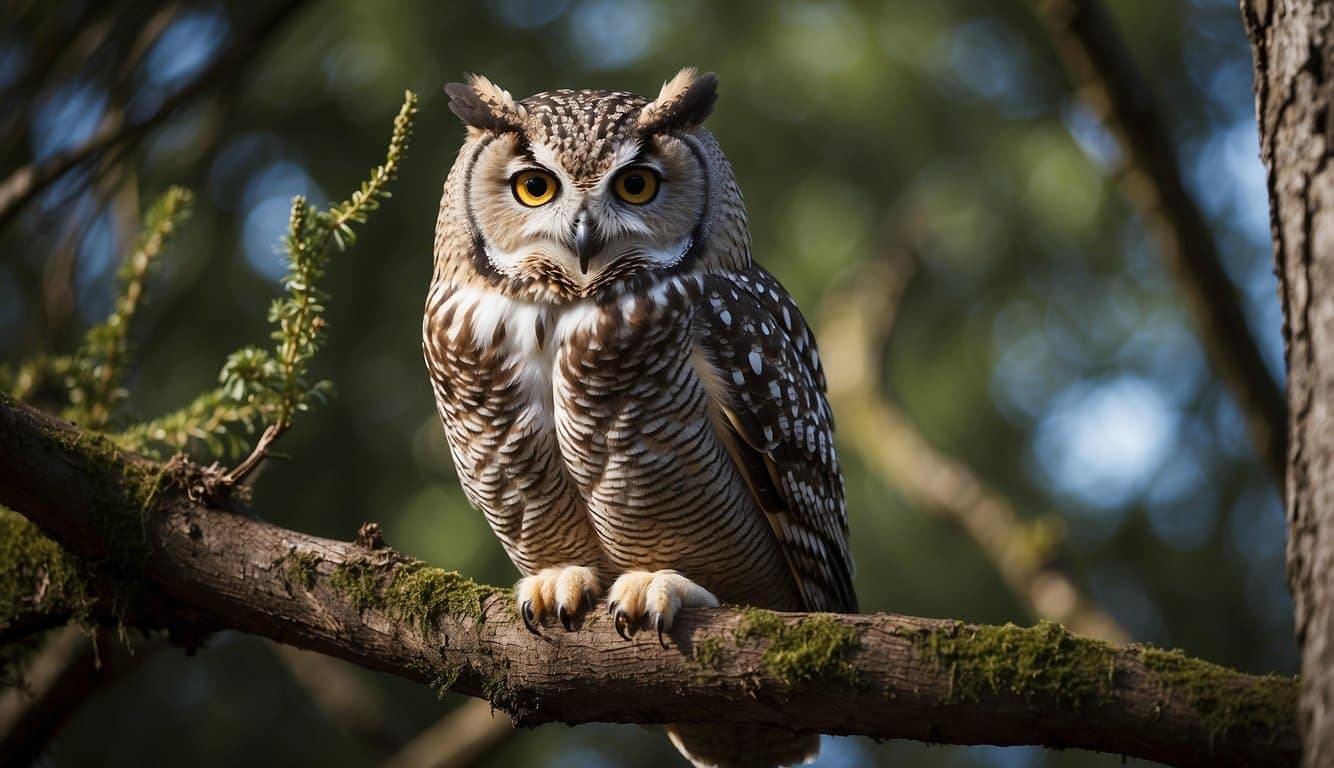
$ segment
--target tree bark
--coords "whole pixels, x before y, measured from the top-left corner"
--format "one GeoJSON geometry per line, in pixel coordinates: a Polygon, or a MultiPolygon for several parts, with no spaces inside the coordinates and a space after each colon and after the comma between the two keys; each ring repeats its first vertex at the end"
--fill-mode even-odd
{"type": "Polygon", "coordinates": [[[1306,766],[1334,765],[1334,168],[1330,168],[1331,85],[1334,81],[1334,7],[1326,0],[1242,0],[1242,13],[1254,53],[1256,101],[1263,159],[1267,168],[1274,253],[1285,322],[1290,432],[1286,500],[1289,524],[1288,575],[1296,606],[1295,625],[1302,656],[1302,689],[1298,711],[1306,766]]]}
{"type": "MultiPolygon", "coordinates": [[[[661,647],[652,631],[622,641],[602,611],[593,611],[575,632],[548,625],[539,636],[526,631],[507,593],[401,557],[390,549],[319,539],[264,522],[211,499],[220,490],[193,466],[164,467],[116,450],[108,441],[0,396],[0,501],[25,516],[96,572],[93,594],[118,593],[137,623],[167,627],[186,640],[218,628],[232,628],[331,655],[374,669],[488,699],[523,726],[550,722],[727,723],[777,726],[799,731],[964,744],[1031,744],[1119,753],[1179,766],[1293,765],[1297,758],[1293,679],[1244,675],[1170,652],[1078,638],[1052,623],[1026,629],[889,615],[779,614],[752,608],[685,611],[661,647]]],[[[52,563],[44,561],[45,575],[19,571],[17,581],[47,591],[52,563]]],[[[15,601],[32,611],[44,605],[41,599],[15,601]]]]}

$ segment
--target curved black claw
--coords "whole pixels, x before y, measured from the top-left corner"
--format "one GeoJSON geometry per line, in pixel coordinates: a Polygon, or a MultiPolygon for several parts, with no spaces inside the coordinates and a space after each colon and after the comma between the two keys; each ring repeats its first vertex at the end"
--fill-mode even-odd
{"type": "Polygon", "coordinates": [[[663,614],[658,614],[655,621],[655,626],[659,642],[665,650],[668,646],[668,645],[664,637],[665,627],[665,622],[663,614]]]}
{"type": "Polygon", "coordinates": [[[525,600],[521,606],[520,614],[526,627],[531,633],[537,635],[541,634],[539,627],[535,623],[536,619],[531,600],[525,600]]]}
{"type": "Polygon", "coordinates": [[[567,610],[565,606],[561,604],[558,608],[557,614],[560,622],[566,631],[571,631],[572,627],[572,616],[571,612],[567,610]]]}
{"type": "Polygon", "coordinates": [[[585,588],[583,591],[583,598],[584,604],[587,609],[591,609],[595,606],[596,598],[591,588],[585,588]]]}
{"type": "Polygon", "coordinates": [[[624,639],[628,641],[632,639],[634,632],[628,614],[623,610],[618,607],[614,613],[614,623],[617,633],[624,639]]]}

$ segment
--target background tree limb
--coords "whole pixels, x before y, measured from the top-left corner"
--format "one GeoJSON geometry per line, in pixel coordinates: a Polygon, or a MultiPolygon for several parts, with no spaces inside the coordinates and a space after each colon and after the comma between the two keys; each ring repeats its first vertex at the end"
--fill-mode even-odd
{"type": "Polygon", "coordinates": [[[332,722],[352,737],[372,760],[388,768],[465,768],[487,754],[491,748],[516,732],[509,718],[495,712],[489,701],[467,698],[415,735],[379,689],[369,684],[343,661],[314,652],[276,643],[270,646],[315,705],[332,722]]]}
{"type": "Polygon", "coordinates": [[[167,98],[147,117],[130,123],[122,110],[112,110],[91,136],[78,146],[61,152],[41,162],[25,165],[10,172],[0,183],[0,227],[4,226],[36,195],[63,175],[82,163],[103,153],[122,150],[134,143],[181,108],[208,90],[222,86],[243,75],[263,47],[302,4],[305,0],[284,0],[273,7],[264,18],[221,53],[193,79],[167,98]]]}
{"type": "Polygon", "coordinates": [[[58,631],[28,666],[20,683],[0,692],[0,765],[23,766],[37,762],[46,746],[87,697],[106,685],[137,668],[165,644],[159,639],[131,645],[128,639],[117,637],[115,630],[100,628],[90,631],[70,624],[58,631]]]}
{"type": "Polygon", "coordinates": [[[914,504],[957,525],[991,560],[1009,588],[1034,618],[1054,620],[1082,635],[1119,644],[1133,640],[1127,631],[1095,602],[1060,566],[1056,554],[1061,537],[1045,519],[1022,520],[1008,499],[982,482],[970,468],[935,448],[892,401],[877,390],[879,355],[891,332],[902,295],[915,268],[906,251],[890,249],[901,256],[861,265],[844,290],[833,292],[823,304],[821,322],[824,355],[830,371],[830,395],[839,417],[839,435],[872,467],[914,504]]]}
{"type": "Polygon", "coordinates": [[[1037,0],[1035,5],[1049,32],[1079,98],[1101,119],[1120,147],[1123,162],[1117,173],[1126,201],[1142,215],[1184,297],[1205,351],[1244,414],[1254,447],[1277,484],[1282,485],[1287,463],[1287,412],[1283,392],[1268,370],[1248,325],[1240,294],[1227,274],[1205,217],[1186,188],[1172,136],[1154,100],[1154,89],[1139,71],[1114,24],[1098,0],[1037,0]]]}
{"type": "Polygon", "coordinates": [[[1177,653],[1133,646],[1121,648],[1071,635],[1054,623],[1026,629],[889,615],[778,614],[758,609],[695,611],[683,614],[664,649],[648,633],[629,643],[618,638],[608,619],[595,610],[576,633],[550,627],[539,636],[524,630],[508,594],[393,553],[314,537],[263,522],[229,506],[210,474],[180,462],[170,468],[118,451],[109,441],[6,398],[0,398],[0,502],[20,512],[127,596],[143,590],[162,599],[149,621],[187,638],[225,627],[260,635],[414,680],[488,699],[520,724],[606,722],[723,722],[775,725],[802,731],[963,744],[1033,744],[1109,751],[1179,765],[1292,765],[1297,758],[1292,679],[1242,675],[1177,653]]]}
{"type": "Polygon", "coordinates": [[[516,732],[508,717],[498,713],[484,699],[469,699],[428,727],[382,765],[386,768],[462,768],[475,763],[501,742],[516,732]]]}

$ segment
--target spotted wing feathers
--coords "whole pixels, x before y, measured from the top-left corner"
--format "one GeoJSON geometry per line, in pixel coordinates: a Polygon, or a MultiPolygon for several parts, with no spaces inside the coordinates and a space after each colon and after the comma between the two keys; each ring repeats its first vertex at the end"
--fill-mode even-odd
{"type": "Polygon", "coordinates": [[[711,367],[719,432],[780,541],[808,610],[856,611],[857,606],[852,584],[853,567],[849,547],[843,483],[833,445],[833,416],[825,396],[825,379],[811,332],[792,299],[769,273],[755,266],[742,273],[706,277],[695,339],[711,367]]]}

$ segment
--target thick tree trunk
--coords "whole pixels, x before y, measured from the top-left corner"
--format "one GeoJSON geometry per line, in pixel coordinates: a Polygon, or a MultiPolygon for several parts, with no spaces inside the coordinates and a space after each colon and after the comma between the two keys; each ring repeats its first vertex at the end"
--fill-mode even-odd
{"type": "Polygon", "coordinates": [[[1334,385],[1334,169],[1329,166],[1331,130],[1331,78],[1334,74],[1334,5],[1326,0],[1242,0],[1242,12],[1254,51],[1256,99],[1263,159],[1267,167],[1275,258],[1285,319],[1290,434],[1286,499],[1289,518],[1288,573],[1296,604],[1296,631],[1302,654],[1302,689],[1299,716],[1304,738],[1304,762],[1311,766],[1334,766],[1334,568],[1334,385]]]}

